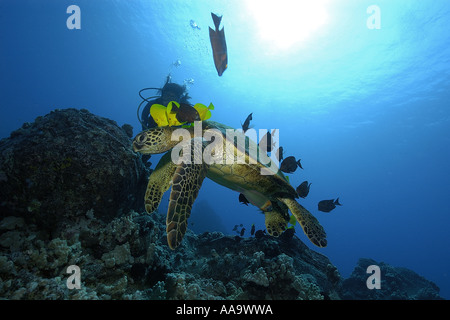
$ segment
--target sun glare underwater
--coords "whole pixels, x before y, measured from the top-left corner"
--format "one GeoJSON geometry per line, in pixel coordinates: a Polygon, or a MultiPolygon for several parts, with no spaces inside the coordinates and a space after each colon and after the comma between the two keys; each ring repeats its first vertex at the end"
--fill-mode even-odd
{"type": "MultiPolygon", "coordinates": [[[[160,0],[136,1],[50,1],[0,1],[0,102],[2,109],[0,139],[6,139],[14,131],[55,109],[86,109],[93,114],[116,121],[118,125],[131,124],[134,138],[143,128],[139,120],[144,106],[138,92],[144,88],[161,88],[169,82],[183,85],[187,93],[186,100],[200,108],[191,111],[234,128],[241,128],[251,113],[250,128],[267,132],[277,129],[279,146],[283,146],[284,158],[295,156],[293,173],[283,172],[294,189],[306,180],[309,194],[297,201],[313,214],[326,232],[327,247],[316,247],[307,237],[298,223],[293,227],[296,235],[310,248],[329,258],[344,278],[350,276],[359,258],[368,258],[394,266],[409,268],[439,286],[441,298],[450,299],[450,237],[447,229],[450,224],[450,147],[450,7],[447,0],[419,1],[301,0],[164,1],[160,0]],[[319,201],[333,199],[330,211],[322,210],[319,201]],[[71,4],[79,9],[79,20],[73,25],[71,4]],[[216,28],[211,13],[216,14],[220,24],[216,28]]],[[[186,227],[198,234],[215,231],[235,236],[245,227],[244,237],[249,237],[252,224],[258,230],[266,230],[265,217],[257,206],[243,204],[238,194],[249,190],[234,191],[206,178],[200,189],[186,227]]],[[[172,105],[180,114],[169,119],[180,126],[191,122],[189,111],[181,117],[183,104],[172,105]]],[[[169,206],[169,191],[162,198],[158,213],[165,216],[169,206]]],[[[149,89],[140,93],[150,100],[160,94],[162,90],[149,89]]],[[[256,193],[247,192],[261,208],[265,205],[256,193]]],[[[162,155],[152,155],[149,161],[154,169],[162,155]]],[[[162,117],[159,121],[166,121],[167,103],[161,106],[162,117]]],[[[0,181],[6,176],[0,171],[0,181]]]]}

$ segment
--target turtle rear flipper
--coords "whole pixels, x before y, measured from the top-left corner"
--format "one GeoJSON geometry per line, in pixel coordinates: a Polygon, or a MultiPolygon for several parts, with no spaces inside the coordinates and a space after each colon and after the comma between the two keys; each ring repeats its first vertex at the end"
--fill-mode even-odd
{"type": "Polygon", "coordinates": [[[286,204],[291,212],[295,217],[300,224],[304,232],[313,244],[319,247],[326,247],[327,245],[326,234],[323,228],[320,224],[318,220],[306,209],[296,201],[294,199],[286,198],[280,198],[279,200],[286,204]]]}
{"type": "Polygon", "coordinates": [[[279,236],[286,230],[287,226],[287,222],[285,218],[280,212],[273,210],[272,211],[266,212],[265,213],[265,223],[267,231],[271,236],[277,237],[279,236]]]}
{"type": "Polygon", "coordinates": [[[145,203],[145,208],[147,213],[151,213],[158,209],[160,203],[163,195],[170,187],[172,180],[174,174],[177,167],[171,160],[171,153],[167,152],[160,160],[154,170],[151,174],[148,183],[144,199],[145,203]]]}
{"type": "Polygon", "coordinates": [[[288,207],[283,203],[279,201],[273,201],[272,211],[264,212],[265,216],[265,223],[267,231],[271,236],[277,237],[281,235],[287,228],[289,220],[288,207]]]}
{"type": "MultiPolygon", "coordinates": [[[[168,245],[171,249],[175,249],[181,242],[187,228],[187,219],[189,218],[193,204],[197,196],[208,169],[208,165],[202,161],[202,164],[196,164],[191,161],[191,163],[187,163],[183,162],[177,166],[172,179],[172,185],[166,221],[166,228],[168,245]]],[[[198,150],[194,147],[195,143],[192,143],[191,152],[191,159],[194,160],[194,149],[197,152],[202,152],[202,148],[198,148],[198,150]]]]}

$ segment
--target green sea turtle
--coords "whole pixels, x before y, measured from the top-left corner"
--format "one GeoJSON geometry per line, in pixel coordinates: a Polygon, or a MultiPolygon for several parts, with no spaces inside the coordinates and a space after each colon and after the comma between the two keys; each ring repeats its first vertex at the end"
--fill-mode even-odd
{"type": "Polygon", "coordinates": [[[167,240],[170,248],[175,249],[181,242],[187,228],[187,222],[194,202],[205,177],[209,178],[215,182],[245,195],[248,200],[264,212],[267,231],[270,235],[278,236],[286,229],[289,218],[288,209],[293,214],[307,236],[315,246],[323,247],[327,245],[326,234],[323,228],[312,214],[295,200],[299,196],[278,168],[270,163],[264,165],[261,161],[257,144],[240,131],[213,121],[202,121],[200,127],[183,129],[185,146],[182,152],[180,140],[171,138],[177,127],[160,127],[149,129],[138,134],[133,141],[133,151],[145,154],[165,153],[150,176],[145,196],[145,208],[148,213],[155,211],[158,207],[164,193],[172,186],[166,221],[167,240]],[[179,155],[190,155],[191,161],[178,162],[173,159],[179,155]],[[208,160],[203,156],[212,154],[223,161],[215,161],[208,160]],[[244,147],[235,141],[246,141],[244,147]],[[233,132],[236,137],[227,135],[227,132],[233,132]],[[236,161],[240,156],[241,162],[236,161]]]}

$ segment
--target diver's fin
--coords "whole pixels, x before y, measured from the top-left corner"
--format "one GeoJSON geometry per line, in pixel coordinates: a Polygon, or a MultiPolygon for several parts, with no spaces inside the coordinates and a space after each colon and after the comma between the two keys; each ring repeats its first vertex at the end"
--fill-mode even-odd
{"type": "Polygon", "coordinates": [[[313,244],[319,247],[327,247],[326,233],[323,228],[318,221],[312,214],[296,201],[290,198],[279,198],[279,200],[286,204],[291,212],[295,217],[300,224],[304,232],[313,244]]]}
{"type": "Polygon", "coordinates": [[[215,14],[211,12],[211,14],[216,30],[219,30],[219,27],[222,17],[221,15],[220,17],[215,14]]]}
{"type": "Polygon", "coordinates": [[[187,228],[187,219],[189,218],[193,204],[197,196],[208,169],[208,165],[203,161],[199,164],[195,164],[194,159],[196,159],[194,152],[201,153],[203,152],[203,148],[195,148],[196,143],[191,143],[191,163],[187,163],[183,162],[176,167],[172,181],[172,187],[166,220],[166,228],[168,245],[171,249],[175,249],[181,242],[187,228]]]}
{"type": "Polygon", "coordinates": [[[176,165],[172,162],[171,157],[171,152],[167,152],[160,160],[154,170],[150,176],[144,200],[145,205],[145,209],[149,214],[155,211],[159,206],[162,197],[165,192],[169,189],[176,167],[176,165]]]}
{"type": "Polygon", "coordinates": [[[339,196],[334,202],[335,205],[343,206],[339,203],[339,196]]]}

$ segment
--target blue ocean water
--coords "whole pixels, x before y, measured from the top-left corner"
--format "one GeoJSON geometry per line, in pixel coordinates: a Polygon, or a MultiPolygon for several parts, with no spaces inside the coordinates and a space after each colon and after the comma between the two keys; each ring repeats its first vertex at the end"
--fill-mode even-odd
{"type": "MultiPolygon", "coordinates": [[[[254,129],[280,129],[280,142],[286,153],[302,159],[302,169],[289,176],[294,187],[306,180],[312,182],[310,194],[300,202],[318,218],[328,234],[328,247],[315,249],[297,225],[297,234],[307,245],[330,258],[345,278],[349,275],[361,256],[412,269],[438,285],[444,298],[450,298],[450,189],[447,184],[450,179],[450,8],[448,0],[419,1],[415,0],[364,0],[282,1],[118,0],[76,1],[56,0],[30,1],[0,0],[0,138],[8,137],[11,131],[56,108],[85,108],[98,115],[133,125],[136,135],[140,127],[135,113],[140,100],[137,92],[144,87],[162,87],[169,72],[174,82],[188,84],[192,103],[215,104],[212,119],[238,128],[252,111],[254,129]],[[228,68],[220,78],[214,67],[208,29],[212,25],[211,12],[222,15],[228,49],[228,68]],[[66,22],[72,16],[66,10],[71,4],[80,7],[81,29],[68,29],[66,22]],[[343,205],[326,214],[317,210],[318,201],[338,197],[343,205]]],[[[253,223],[257,229],[264,229],[264,218],[255,207],[246,207],[238,202],[238,194],[205,180],[191,215],[191,228],[199,232],[207,230],[231,233],[235,224],[242,224],[248,231],[253,223]]],[[[151,158],[155,166],[157,157],[151,158]]]]}

